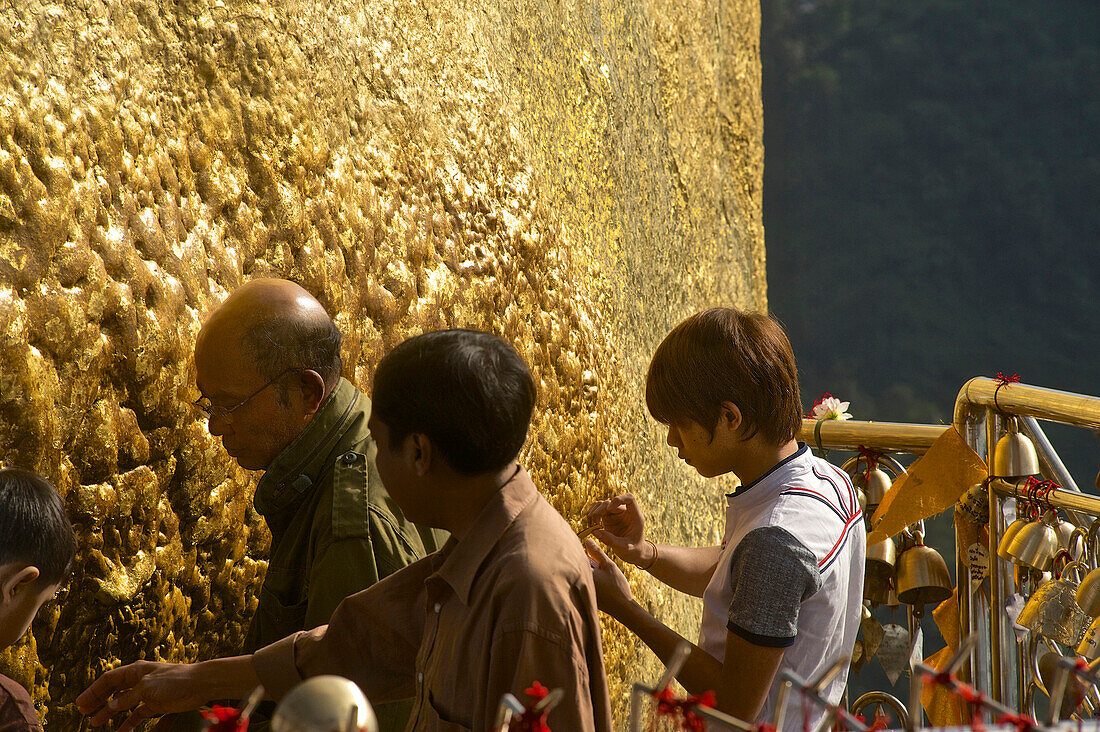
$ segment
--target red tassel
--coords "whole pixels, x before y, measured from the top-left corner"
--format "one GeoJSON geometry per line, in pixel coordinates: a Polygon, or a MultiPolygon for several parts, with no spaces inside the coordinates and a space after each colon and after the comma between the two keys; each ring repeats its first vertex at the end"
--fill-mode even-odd
{"type": "Polygon", "coordinates": [[[239,709],[214,705],[210,709],[200,712],[205,720],[212,723],[206,732],[246,732],[248,728],[248,719],[241,719],[239,709]]]}
{"type": "Polygon", "coordinates": [[[694,712],[694,708],[698,706],[713,708],[715,704],[715,691],[708,691],[700,695],[690,696],[682,699],[676,698],[669,686],[653,695],[657,702],[657,710],[658,716],[666,716],[678,720],[680,728],[689,732],[705,732],[705,720],[694,712]]]}

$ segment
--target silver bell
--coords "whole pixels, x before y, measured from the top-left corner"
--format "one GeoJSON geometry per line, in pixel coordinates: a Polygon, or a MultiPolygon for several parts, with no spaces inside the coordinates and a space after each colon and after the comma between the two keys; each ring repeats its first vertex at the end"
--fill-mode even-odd
{"type": "Polygon", "coordinates": [[[378,722],[371,706],[357,685],[348,679],[333,675],[321,675],[308,679],[292,689],[279,703],[272,718],[271,727],[272,732],[378,732],[378,722]]]}
{"type": "Polygon", "coordinates": [[[1013,416],[1009,418],[1007,427],[1009,431],[997,442],[994,454],[994,468],[993,473],[996,477],[1013,480],[1035,475],[1041,471],[1035,446],[1031,439],[1025,435],[1020,433],[1017,418],[1013,416]]]}

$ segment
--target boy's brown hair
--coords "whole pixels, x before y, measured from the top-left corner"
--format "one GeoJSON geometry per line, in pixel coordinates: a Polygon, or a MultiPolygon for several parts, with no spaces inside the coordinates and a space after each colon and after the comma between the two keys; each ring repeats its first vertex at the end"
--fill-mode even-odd
{"type": "Polygon", "coordinates": [[[796,366],[790,342],[781,326],[771,316],[728,308],[712,308],[690,316],[675,327],[659,345],[650,363],[646,386],[646,400],[649,411],[656,420],[667,425],[691,420],[712,432],[720,416],[722,403],[728,401],[738,406],[745,422],[744,440],[758,433],[775,444],[782,444],[794,438],[802,422],[801,405],[796,366]]]}

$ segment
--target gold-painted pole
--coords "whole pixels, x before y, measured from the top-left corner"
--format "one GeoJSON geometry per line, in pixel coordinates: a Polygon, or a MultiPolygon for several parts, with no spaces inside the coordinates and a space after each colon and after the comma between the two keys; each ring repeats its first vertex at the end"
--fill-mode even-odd
{"type": "Polygon", "coordinates": [[[798,439],[816,448],[854,450],[861,445],[869,448],[886,452],[913,454],[924,454],[948,427],[944,425],[933,425],[845,420],[818,420],[806,418],[803,422],[798,435],[798,439]]]}
{"type": "MultiPolygon", "coordinates": [[[[972,611],[971,580],[969,566],[966,559],[966,554],[969,548],[960,543],[959,525],[955,524],[955,536],[956,550],[955,554],[956,572],[956,593],[958,605],[960,637],[966,637],[973,632],[971,625],[972,611]]],[[[967,658],[966,662],[960,667],[958,675],[959,679],[967,683],[973,684],[975,677],[972,672],[971,658],[967,658]]]]}
{"type": "MultiPolygon", "coordinates": [[[[1002,632],[1004,605],[1006,594],[1003,587],[1003,576],[1006,570],[1004,561],[997,556],[997,547],[1003,533],[1001,503],[1000,498],[990,482],[988,489],[989,493],[989,561],[991,595],[990,622],[990,644],[991,648],[990,669],[990,696],[997,702],[1003,702],[1005,697],[1002,685],[1002,632]]],[[[989,410],[986,417],[987,465],[993,465],[995,447],[998,437],[998,420],[994,410],[989,410]]]]}
{"type": "MultiPolygon", "coordinates": [[[[1100,517],[1100,497],[1071,491],[1057,490],[1044,497],[1043,502],[1049,501],[1052,508],[1078,511],[1100,517]]],[[[1026,496],[1026,479],[1014,482],[1001,479],[992,480],[990,485],[996,494],[1008,497],[1019,498],[1026,496]]]]}
{"type": "Polygon", "coordinates": [[[957,397],[953,421],[955,425],[961,429],[971,411],[978,408],[988,408],[1002,412],[1096,429],[1100,429],[1100,398],[1019,383],[1002,384],[999,380],[985,377],[974,377],[964,384],[957,397]]]}

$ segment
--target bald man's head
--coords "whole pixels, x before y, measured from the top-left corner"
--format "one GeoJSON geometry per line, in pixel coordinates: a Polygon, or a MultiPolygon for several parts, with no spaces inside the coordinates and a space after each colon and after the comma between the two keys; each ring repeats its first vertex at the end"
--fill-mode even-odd
{"type": "Polygon", "coordinates": [[[196,354],[204,347],[221,348],[239,346],[264,378],[273,379],[289,369],[311,369],[321,375],[328,392],[339,379],[342,367],[340,355],[341,334],[323,306],[306,290],[294,282],[280,279],[259,279],[248,282],[236,290],[209,316],[196,341],[196,354]]]}

